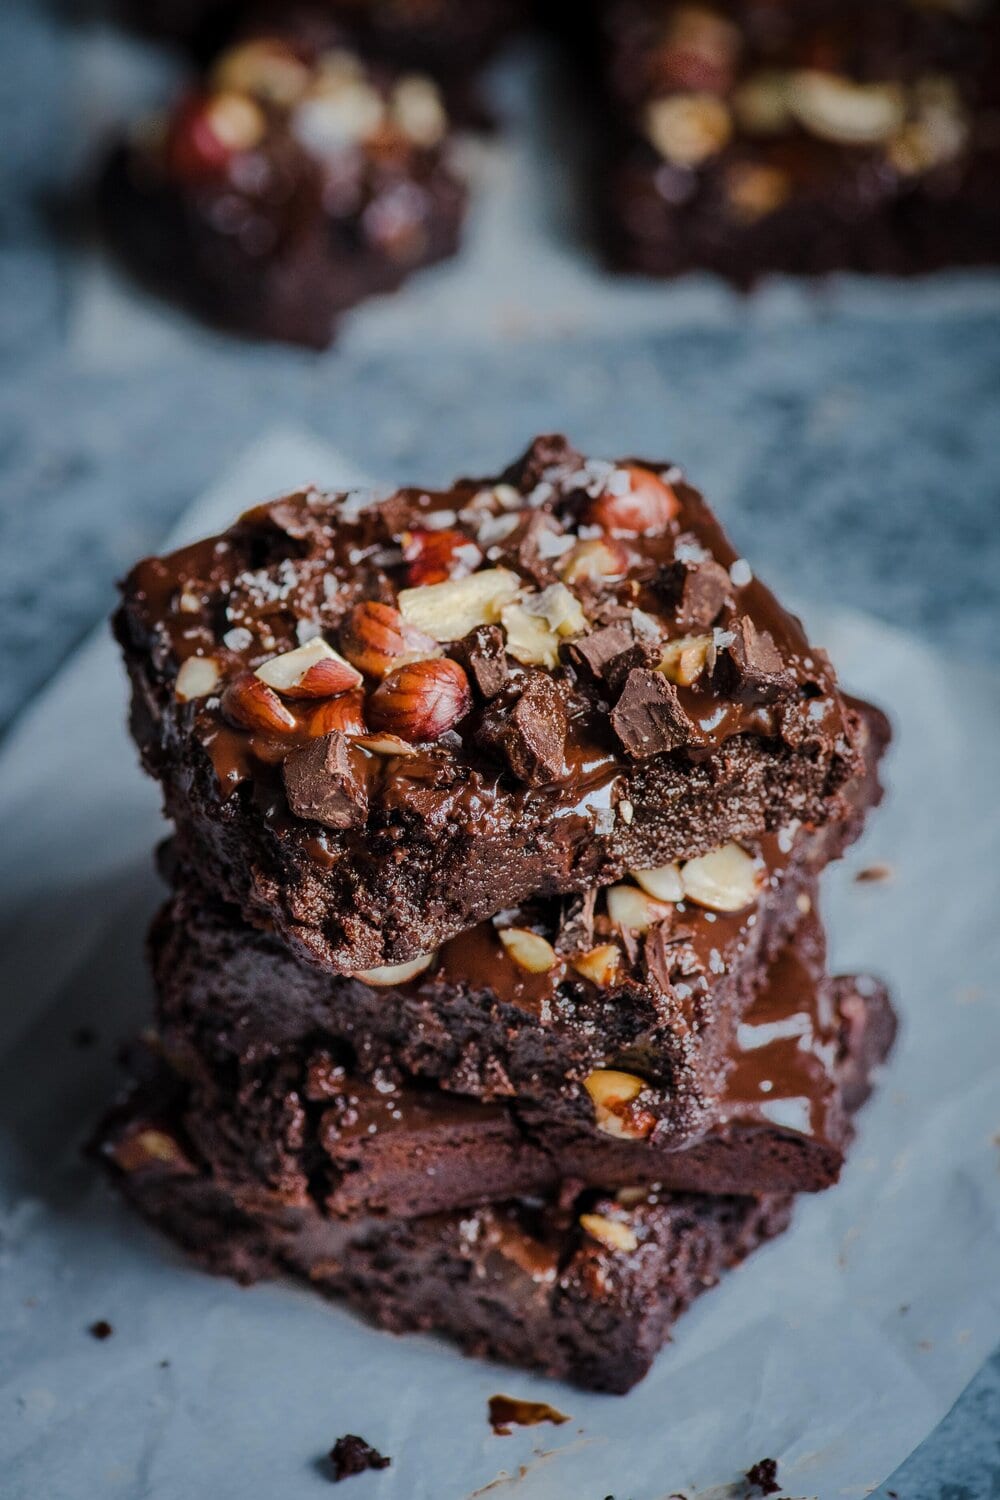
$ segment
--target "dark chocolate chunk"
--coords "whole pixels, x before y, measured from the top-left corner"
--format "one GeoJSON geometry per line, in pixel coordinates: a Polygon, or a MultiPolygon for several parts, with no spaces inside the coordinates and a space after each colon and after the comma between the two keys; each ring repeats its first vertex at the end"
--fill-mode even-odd
{"type": "Polygon", "coordinates": [[[367,814],[367,794],[364,776],[364,757],[342,733],[335,731],[288,756],[283,765],[283,777],[289,805],[297,817],[318,822],[335,829],[343,829],[364,824],[367,814]]]}
{"type": "Polygon", "coordinates": [[[452,654],[464,667],[470,679],[483,697],[489,699],[496,697],[505,686],[509,676],[503,632],[498,626],[482,625],[473,630],[452,648],[452,654]]]}
{"type": "Polygon", "coordinates": [[[329,1461],[333,1471],[332,1478],[334,1482],[371,1470],[383,1470],[391,1464],[391,1459],[382,1455],[362,1438],[353,1434],[347,1434],[337,1439],[329,1454],[329,1461]]]}
{"type": "Polygon", "coordinates": [[[581,674],[599,682],[603,680],[610,663],[632,647],[635,641],[634,631],[625,622],[616,622],[591,631],[575,639],[564,648],[567,657],[571,663],[581,674]]]}
{"type": "Polygon", "coordinates": [[[577,469],[583,466],[583,456],[568,443],[565,437],[559,434],[544,434],[535,438],[528,450],[503,476],[507,480],[516,484],[526,492],[531,490],[545,478],[547,472],[557,467],[577,469]]]}
{"type": "Polygon", "coordinates": [[[630,671],[617,704],[611,715],[611,724],[622,745],[631,757],[641,759],[699,742],[700,733],[681,705],[676,687],[661,673],[639,668],[630,671]]]}
{"type": "Polygon", "coordinates": [[[728,572],[712,559],[701,561],[674,561],[664,567],[657,578],[658,589],[667,604],[674,610],[677,627],[684,632],[707,629],[714,624],[732,591],[728,572]]]}
{"type": "Polygon", "coordinates": [[[759,631],[750,616],[742,616],[725,632],[723,644],[718,646],[712,680],[713,687],[725,696],[744,703],[772,703],[790,694],[794,687],[794,676],[786,669],[769,631],[759,631]]]}
{"type": "Polygon", "coordinates": [[[766,1496],[778,1493],[781,1487],[777,1480],[777,1461],[772,1458],[764,1458],[753,1465],[747,1472],[745,1477],[751,1488],[756,1488],[762,1495],[766,1496]]]}
{"type": "Polygon", "coordinates": [[[484,715],[478,736],[482,745],[502,753],[515,776],[530,785],[543,785],[560,779],[567,774],[565,755],[567,717],[562,697],[553,679],[543,672],[532,671],[526,675],[517,697],[512,702],[509,695],[494,701],[484,715]]]}

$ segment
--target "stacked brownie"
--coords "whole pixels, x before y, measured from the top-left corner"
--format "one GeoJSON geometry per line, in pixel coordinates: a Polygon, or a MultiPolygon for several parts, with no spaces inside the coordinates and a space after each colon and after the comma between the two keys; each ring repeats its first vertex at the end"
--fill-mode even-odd
{"type": "Polygon", "coordinates": [[[604,1389],[624,1391],[644,1374],[678,1313],[724,1270],[787,1225],[793,1195],[831,1186],[896,1023],[884,988],[867,977],[830,979],[817,903],[817,877],[856,835],[879,796],[877,768],[889,731],[879,711],[841,694],[831,665],[734,552],[701,497],[673,466],[585,459],[560,438],[541,438],[500,477],[389,495],[297,493],[249,511],[222,536],[140,564],[126,581],[116,626],[133,685],[132,730],[175,827],[161,861],[172,892],[149,938],[157,1001],[155,1038],[136,1053],[137,1088],[104,1127],[104,1151],[129,1197],[210,1267],[246,1279],[288,1268],[349,1299],[387,1328],[441,1328],[467,1347],[604,1389]]]}

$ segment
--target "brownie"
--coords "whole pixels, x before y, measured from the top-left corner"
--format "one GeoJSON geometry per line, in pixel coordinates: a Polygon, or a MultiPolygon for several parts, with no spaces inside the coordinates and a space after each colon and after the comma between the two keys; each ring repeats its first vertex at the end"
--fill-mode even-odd
{"type": "Polygon", "coordinates": [[[787,828],[728,851],[748,880],[741,907],[712,911],[660,882],[673,871],[661,870],[652,899],[634,879],[577,897],[535,898],[445,942],[431,960],[368,976],[335,976],[299,961],[275,935],[253,928],[206,890],[165,848],[163,862],[175,892],[151,930],[150,952],[159,998],[159,1022],[171,1036],[197,1036],[200,1049],[223,1071],[317,1043],[335,1047],[334,1061],[366,1076],[395,1069],[461,1094],[539,1104],[550,1118],[590,1127],[608,1073],[627,1072],[635,1098],[600,1112],[604,1129],[676,1145],[697,1135],[719,1090],[733,1030],[758,989],[768,966],[812,905],[817,872],[858,832],[865,812],[880,797],[877,768],[888,726],[876,710],[856,705],[867,771],[846,789],[851,815],[821,830],[787,828]]]}
{"type": "Polygon", "coordinates": [[[450,165],[449,119],[435,83],[420,75],[395,76],[343,48],[318,53],[301,41],[258,35],[223,52],[201,82],[180,99],[168,114],[133,132],[113,150],[99,185],[99,215],[110,242],[137,276],[213,323],[250,335],[324,347],[332,338],[339,315],[363,298],[397,288],[410,273],[455,252],[464,211],[466,192],[450,165]]]}
{"type": "Polygon", "coordinates": [[[928,5],[912,0],[746,0],[707,5],[650,0],[611,0],[595,8],[595,59],[605,96],[601,148],[605,166],[597,206],[602,239],[614,265],[661,276],[708,268],[746,286],[768,272],[819,273],[842,269],[903,275],[949,265],[995,263],[1000,257],[1000,12],[995,4],[928,5]]]}
{"type": "Polygon", "coordinates": [[[381,500],[304,491],[253,509],[221,536],[139,564],[125,581],[116,627],[133,683],[132,727],[147,769],[161,780],[182,860],[213,889],[307,960],[337,973],[357,973],[425,958],[443,941],[527,897],[579,892],[796,825],[836,826],[851,814],[845,786],[861,772],[863,720],[840,695],[832,666],[735,553],[702,498],[675,469],[656,462],[584,460],[562,437],[543,437],[497,479],[459,480],[448,490],[403,489],[381,500]]]}
{"type": "Polygon", "coordinates": [[[600,1391],[625,1392],[644,1376],[678,1316],[727,1269],[788,1226],[792,1203],[788,1195],[764,1197],[649,1194],[641,1199],[586,1193],[566,1204],[525,1200],[424,1218],[340,1221],[325,1217],[317,1206],[290,1207],[260,1192],[253,1207],[239,1205],[228,1183],[186,1143],[167,1098],[154,1087],[138,1095],[103,1128],[102,1151],[125,1194],[147,1219],[178,1241],[206,1269],[246,1283],[291,1269],[326,1294],[344,1297],[375,1323],[394,1332],[438,1330],[456,1340],[466,1352],[532,1368],[600,1391]]]}
{"type": "Polygon", "coordinates": [[[249,1176],[289,1206],[307,1205],[312,1194],[329,1215],[409,1217],[515,1197],[556,1193],[566,1180],[606,1188],[643,1187],[724,1194],[817,1191],[836,1181],[852,1131],[850,1116],[868,1094],[873,1073],[891,1048],[896,1022],[884,987],[865,977],[828,980],[824,973],[825,944],[817,918],[810,915],[768,971],[766,980],[731,1040],[717,1095],[709,1103],[695,1142],[681,1149],[661,1131],[649,1137],[552,1120],[544,1108],[449,1095],[385,1066],[367,1077],[350,1071],[347,1052],[332,1037],[314,1034],[293,1046],[267,1053],[235,1027],[218,1035],[207,1026],[164,1024],[159,1045],[185,1087],[179,1113],[187,1138],[236,1183],[249,1176]]]}

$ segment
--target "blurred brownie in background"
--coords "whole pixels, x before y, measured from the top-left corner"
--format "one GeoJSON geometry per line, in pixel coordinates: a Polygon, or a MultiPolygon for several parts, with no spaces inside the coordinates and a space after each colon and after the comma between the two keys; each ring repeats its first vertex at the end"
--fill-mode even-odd
{"type": "Polygon", "coordinates": [[[924,0],[736,0],[713,4],[642,0],[611,0],[594,8],[597,43],[591,60],[602,81],[605,109],[602,119],[603,184],[597,209],[607,254],[615,266],[665,277],[705,267],[746,286],[770,271],[820,273],[840,269],[897,274],[1000,260],[1000,10],[990,3],[934,3],[924,0]]]}
{"type": "Polygon", "coordinates": [[[321,347],[331,341],[339,314],[367,296],[397,288],[410,273],[456,251],[466,193],[450,164],[449,118],[435,82],[421,75],[398,75],[368,64],[347,48],[317,51],[304,42],[259,35],[223,51],[201,82],[182,97],[167,115],[150,121],[114,149],[101,180],[98,202],[102,226],[121,257],[139,277],[215,324],[251,335],[321,347]]]}

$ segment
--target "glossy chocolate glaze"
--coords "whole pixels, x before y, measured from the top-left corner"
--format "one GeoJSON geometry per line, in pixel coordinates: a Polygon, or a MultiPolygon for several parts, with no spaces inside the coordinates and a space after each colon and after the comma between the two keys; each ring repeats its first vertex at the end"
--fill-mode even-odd
{"type": "MultiPolygon", "coordinates": [[[[719,1075],[725,1080],[713,1110],[707,1115],[696,1140],[733,1127],[771,1126],[828,1144],[839,1144],[843,1121],[835,1069],[841,1028],[824,970],[825,940],[817,916],[811,912],[767,971],[766,981],[732,1035],[719,1075]]],[[[460,1126],[500,1118],[504,1107],[380,1079],[365,1081],[347,1078],[332,1133],[338,1139],[370,1137],[375,1133],[409,1131],[423,1135],[430,1128],[444,1132],[460,1126]]],[[[642,1153],[647,1144],[641,1141],[633,1148],[642,1153]]]]}

